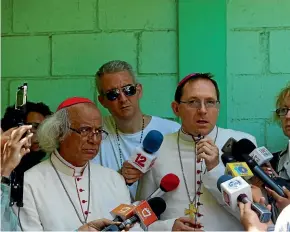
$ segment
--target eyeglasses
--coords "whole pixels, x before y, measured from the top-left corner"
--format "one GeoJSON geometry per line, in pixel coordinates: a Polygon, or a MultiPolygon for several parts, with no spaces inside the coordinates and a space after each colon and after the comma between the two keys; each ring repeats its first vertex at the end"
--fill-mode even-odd
{"type": "Polygon", "coordinates": [[[88,136],[93,137],[91,136],[96,135],[98,137],[102,136],[101,137],[101,139],[104,140],[107,138],[108,134],[109,133],[104,130],[100,129],[96,129],[94,132],[94,129],[91,127],[82,127],[78,129],[71,128],[69,129],[79,134],[83,137],[87,137],[88,136]]]}
{"type": "Polygon", "coordinates": [[[290,111],[290,108],[285,107],[281,108],[276,109],[276,111],[275,111],[278,116],[285,116],[289,113],[287,112],[290,111]]]}
{"type": "MultiPolygon", "coordinates": [[[[202,106],[202,101],[198,100],[191,100],[189,101],[180,101],[180,103],[188,104],[186,105],[191,108],[200,109],[202,106]]],[[[205,108],[218,108],[220,104],[220,101],[214,100],[207,100],[203,102],[205,106],[205,108]]]]}
{"type": "MultiPolygon", "coordinates": [[[[128,85],[121,87],[121,91],[127,96],[132,96],[136,94],[137,83],[136,85],[131,84],[129,85],[128,85]]],[[[120,96],[121,92],[120,94],[120,89],[116,89],[118,88],[110,90],[105,93],[104,94],[108,100],[113,101],[117,99],[120,96]]]]}

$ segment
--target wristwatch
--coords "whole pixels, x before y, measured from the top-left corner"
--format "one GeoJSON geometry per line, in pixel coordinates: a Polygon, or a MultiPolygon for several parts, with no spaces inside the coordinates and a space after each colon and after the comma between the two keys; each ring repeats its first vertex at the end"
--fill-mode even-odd
{"type": "Polygon", "coordinates": [[[4,176],[1,176],[1,182],[2,184],[6,184],[6,185],[10,186],[11,181],[10,180],[10,179],[4,176]]]}

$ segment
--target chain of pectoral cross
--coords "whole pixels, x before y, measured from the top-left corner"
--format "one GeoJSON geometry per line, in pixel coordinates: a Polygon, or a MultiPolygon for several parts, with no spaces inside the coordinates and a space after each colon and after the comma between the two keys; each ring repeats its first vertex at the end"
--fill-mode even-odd
{"type": "MultiPolygon", "coordinates": [[[[189,217],[195,220],[195,224],[197,227],[197,216],[201,216],[199,213],[199,207],[201,204],[199,201],[200,196],[201,192],[202,180],[202,173],[203,169],[202,165],[203,163],[201,160],[201,170],[197,170],[196,167],[197,160],[197,156],[196,155],[195,165],[195,169],[198,175],[199,173],[200,175],[199,181],[196,181],[195,186],[194,184],[195,191],[195,195],[191,201],[191,198],[189,192],[188,186],[186,180],[183,166],[180,149],[179,141],[180,131],[179,131],[177,141],[179,156],[181,168],[186,189],[190,204],[188,209],[185,209],[185,215],[189,215],[189,217]],[[197,183],[199,185],[198,190],[196,187],[197,183]]],[[[197,149],[196,144],[204,137],[202,136],[198,136],[198,137],[196,140],[193,136],[193,139],[195,143],[195,156],[197,153],[197,149]]],[[[196,228],[201,228],[199,227],[198,227],[196,228]]]]}

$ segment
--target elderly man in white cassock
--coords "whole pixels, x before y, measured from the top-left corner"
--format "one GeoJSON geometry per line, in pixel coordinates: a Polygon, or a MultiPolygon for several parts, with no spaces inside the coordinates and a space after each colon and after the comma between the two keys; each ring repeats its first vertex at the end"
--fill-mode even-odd
{"type": "MultiPolygon", "coordinates": [[[[100,112],[94,103],[87,98],[73,97],[62,102],[55,113],[44,121],[41,125],[38,132],[39,144],[45,151],[51,154],[48,160],[42,162],[25,173],[24,182],[24,192],[23,197],[24,207],[20,208],[20,212],[19,216],[22,229],[26,231],[72,231],[91,221],[101,218],[113,219],[109,212],[122,203],[130,204],[130,197],[129,192],[125,184],[123,177],[113,170],[92,163],[91,161],[97,154],[101,141],[107,136],[107,132],[102,129],[102,121],[100,112]]],[[[18,212],[18,207],[14,208],[16,216],[18,212]]]]}
{"type": "Polygon", "coordinates": [[[256,144],[255,138],[248,134],[234,130],[221,128],[216,125],[219,112],[220,100],[219,90],[216,81],[212,79],[212,74],[203,73],[196,73],[186,76],[178,85],[175,95],[175,100],[172,104],[172,108],[176,116],[180,117],[182,123],[182,127],[178,132],[165,136],[163,143],[159,151],[158,157],[152,169],[143,176],[140,180],[140,185],[138,191],[138,198],[143,199],[149,196],[158,186],[162,177],[169,173],[174,173],[180,178],[180,186],[174,191],[166,193],[163,196],[167,204],[166,210],[161,217],[161,221],[157,221],[150,226],[149,230],[184,231],[200,230],[209,231],[225,231],[244,230],[238,219],[228,212],[222,204],[222,200],[221,194],[217,188],[217,181],[220,176],[224,174],[225,168],[221,160],[221,149],[230,137],[239,140],[243,138],[249,139],[256,144]]]}

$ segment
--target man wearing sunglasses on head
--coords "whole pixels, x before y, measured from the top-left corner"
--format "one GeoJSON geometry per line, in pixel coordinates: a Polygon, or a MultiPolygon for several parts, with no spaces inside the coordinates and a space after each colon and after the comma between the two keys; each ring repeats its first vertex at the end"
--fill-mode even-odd
{"type": "MultiPolygon", "coordinates": [[[[98,98],[100,102],[111,114],[110,116],[104,118],[103,123],[104,129],[109,132],[108,139],[102,143],[98,156],[96,157],[94,161],[119,172],[123,175],[127,175],[121,171],[122,167],[130,168],[130,165],[127,161],[136,147],[140,145],[149,131],[154,130],[160,131],[162,134],[166,134],[175,132],[180,128],[179,124],[173,121],[154,116],[144,114],[140,108],[139,102],[142,96],[142,85],[136,81],[131,65],[124,61],[115,60],[107,63],[101,66],[96,74],[96,82],[99,94],[98,98]]],[[[141,173],[137,170],[131,169],[132,172],[130,173],[131,179],[126,178],[127,183],[135,183],[129,187],[133,199],[135,196],[137,185],[137,181],[140,177],[141,173]]]]}

